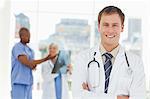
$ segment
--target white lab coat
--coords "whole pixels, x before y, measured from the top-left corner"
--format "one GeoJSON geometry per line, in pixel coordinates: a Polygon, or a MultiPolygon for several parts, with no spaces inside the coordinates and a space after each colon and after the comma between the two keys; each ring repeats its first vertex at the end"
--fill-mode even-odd
{"type": "Polygon", "coordinates": [[[105,80],[104,66],[102,60],[101,53],[98,46],[95,47],[85,51],[78,54],[76,59],[74,68],[73,69],[73,76],[72,74],[73,80],[73,88],[72,86],[73,91],[73,95],[74,99],[100,99],[98,98],[107,99],[116,99],[113,97],[116,97],[118,95],[129,95],[130,97],[130,99],[145,99],[146,95],[145,90],[146,90],[145,85],[145,77],[143,65],[141,58],[140,58],[136,55],[130,52],[125,51],[124,48],[120,47],[119,51],[115,59],[110,76],[109,83],[108,94],[105,94],[104,92],[105,80]],[[94,54],[95,51],[96,53],[95,59],[99,62],[100,66],[100,76],[98,76],[98,73],[94,73],[98,71],[96,71],[90,74],[97,74],[92,76],[94,77],[92,78],[96,78],[96,82],[99,78],[100,80],[99,87],[95,88],[95,90],[93,91],[89,91],[83,90],[82,85],[83,82],[88,82],[88,76],[87,78],[88,71],[87,67],[89,62],[92,60],[93,60],[94,54]],[[127,56],[130,66],[130,71],[127,65],[124,52],[126,52],[127,56]]]}
{"type": "MultiPolygon", "coordinates": [[[[52,70],[54,66],[50,60],[47,61],[42,64],[42,74],[43,80],[42,89],[43,87],[42,99],[56,99],[55,88],[55,81],[54,79],[59,75],[57,74],[51,74],[52,70]]],[[[61,74],[62,76],[62,99],[69,99],[69,93],[68,95],[69,90],[67,80],[67,74],[61,74]]]]}

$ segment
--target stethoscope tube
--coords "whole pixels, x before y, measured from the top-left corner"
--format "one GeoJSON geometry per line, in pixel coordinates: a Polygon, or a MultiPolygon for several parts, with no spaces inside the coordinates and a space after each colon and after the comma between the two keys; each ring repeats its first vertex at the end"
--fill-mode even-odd
{"type": "Polygon", "coordinates": [[[128,60],[126,53],[125,51],[125,56],[128,68],[129,67],[130,67],[128,60]]]}
{"type": "Polygon", "coordinates": [[[94,54],[93,60],[88,63],[88,68],[89,68],[91,63],[94,62],[96,62],[98,64],[98,68],[100,68],[100,66],[99,62],[95,60],[96,51],[94,54]]]}
{"type": "MultiPolygon", "coordinates": [[[[89,72],[90,64],[95,63],[96,63],[99,69],[98,73],[99,72],[98,76],[99,75],[100,76],[100,65],[98,61],[97,62],[95,58],[96,52],[94,52],[94,55],[93,60],[88,63],[88,75],[87,73],[88,81],[89,83],[90,79],[89,77],[90,73],[89,72]]],[[[92,89],[95,88],[99,86],[100,84],[100,77],[98,79],[98,84],[93,86],[89,85],[90,86],[91,86],[90,90],[94,90],[92,89]]]]}
{"type": "MultiPolygon", "coordinates": [[[[88,67],[88,79],[89,81],[89,77],[90,73],[89,72],[90,64],[94,62],[98,64],[97,65],[99,69],[99,77],[100,75],[100,65],[98,61],[97,62],[95,58],[96,52],[94,52],[94,55],[93,60],[91,60],[88,64],[87,69],[88,67]]],[[[132,70],[130,66],[126,52],[124,52],[127,65],[128,69],[128,74],[131,75],[132,74],[132,70]]],[[[99,82],[99,84],[94,87],[98,87],[100,85],[100,81],[99,82]]],[[[100,80],[100,77],[99,79],[100,80]]]]}
{"type": "MultiPolygon", "coordinates": [[[[100,65],[98,61],[97,62],[95,58],[96,52],[94,52],[94,55],[93,60],[88,63],[88,68],[90,68],[90,64],[93,62],[96,62],[97,63],[99,68],[100,68],[100,65]]],[[[125,57],[127,64],[127,66],[130,67],[130,65],[125,51],[124,55],[125,53],[125,57]]]]}

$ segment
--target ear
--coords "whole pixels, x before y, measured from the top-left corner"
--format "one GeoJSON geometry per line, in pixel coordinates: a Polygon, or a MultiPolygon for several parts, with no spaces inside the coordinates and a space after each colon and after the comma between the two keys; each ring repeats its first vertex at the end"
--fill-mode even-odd
{"type": "Polygon", "coordinates": [[[98,31],[100,34],[100,23],[98,23],[98,31]]]}
{"type": "Polygon", "coordinates": [[[124,31],[124,25],[122,25],[121,33],[122,32],[124,31]]]}

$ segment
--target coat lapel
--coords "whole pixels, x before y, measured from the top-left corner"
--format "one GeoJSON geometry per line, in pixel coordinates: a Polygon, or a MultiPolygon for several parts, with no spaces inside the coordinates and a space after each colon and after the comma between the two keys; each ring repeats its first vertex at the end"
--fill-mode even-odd
{"type": "Polygon", "coordinates": [[[124,50],[121,46],[114,62],[110,76],[109,85],[109,87],[108,92],[114,94],[115,92],[118,80],[118,78],[121,72],[120,71],[122,67],[124,64],[124,59],[125,61],[124,56],[124,50]]]}

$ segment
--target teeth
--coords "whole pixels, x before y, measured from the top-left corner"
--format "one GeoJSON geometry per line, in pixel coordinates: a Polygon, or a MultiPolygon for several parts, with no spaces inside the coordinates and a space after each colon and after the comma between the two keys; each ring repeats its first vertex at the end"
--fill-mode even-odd
{"type": "Polygon", "coordinates": [[[105,35],[110,38],[116,37],[114,36],[116,35],[109,35],[111,36],[105,35]]]}
{"type": "Polygon", "coordinates": [[[107,36],[111,38],[112,37],[114,36],[107,36]]]}

